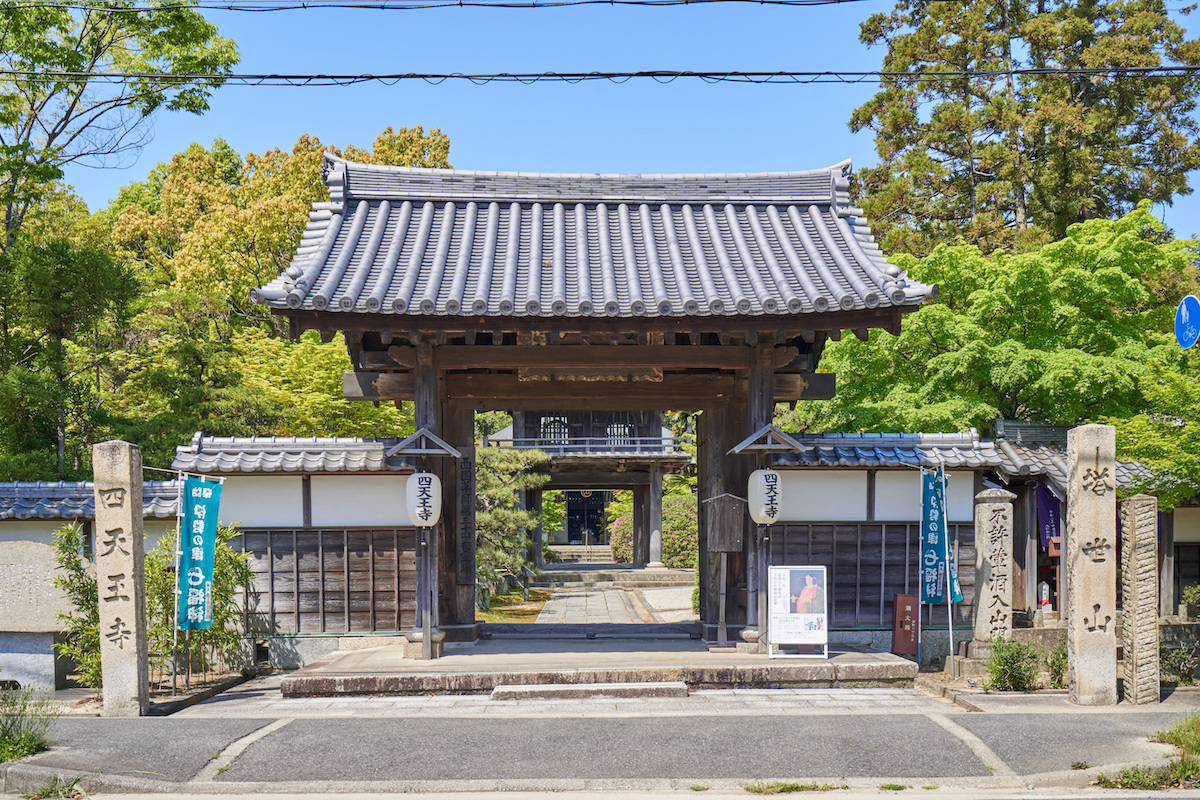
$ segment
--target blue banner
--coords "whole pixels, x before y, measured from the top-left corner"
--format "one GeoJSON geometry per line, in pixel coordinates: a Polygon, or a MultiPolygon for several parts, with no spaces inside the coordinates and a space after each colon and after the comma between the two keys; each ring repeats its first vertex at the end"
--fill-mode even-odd
{"type": "Polygon", "coordinates": [[[926,603],[946,603],[947,570],[950,576],[951,602],[962,602],[962,596],[950,546],[945,510],[945,482],[944,469],[940,466],[935,472],[922,472],[921,572],[921,602],[926,603]]]}
{"type": "Polygon", "coordinates": [[[216,536],[221,484],[197,478],[189,478],[185,481],[183,497],[184,511],[181,521],[178,584],[179,598],[177,623],[179,630],[199,630],[211,628],[213,605],[212,597],[216,536]]]}

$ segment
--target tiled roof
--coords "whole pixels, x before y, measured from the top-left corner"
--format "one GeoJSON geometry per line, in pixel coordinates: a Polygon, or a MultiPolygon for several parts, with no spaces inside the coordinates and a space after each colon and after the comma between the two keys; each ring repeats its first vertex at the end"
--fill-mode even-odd
{"type": "Polygon", "coordinates": [[[977,469],[994,467],[1003,460],[991,441],[980,441],[977,430],[962,433],[872,433],[860,434],[834,433],[815,435],[798,435],[793,437],[806,448],[800,453],[784,452],[775,455],[775,464],[785,467],[840,467],[881,468],[906,466],[917,467],[935,467],[939,465],[959,469],[977,469]]]}
{"type": "Polygon", "coordinates": [[[859,209],[850,206],[848,191],[849,162],[805,172],[713,175],[567,175],[458,171],[355,164],[327,155],[325,165],[330,201],[315,204],[291,265],[271,283],[251,293],[255,300],[276,308],[415,315],[585,317],[777,315],[915,305],[936,296],[937,287],[917,283],[883,258],[859,209]]]}
{"type": "MultiPolygon", "coordinates": [[[[942,465],[949,469],[993,469],[1005,482],[1017,478],[1043,478],[1062,494],[1066,491],[1067,474],[1065,428],[1028,425],[1019,425],[1021,442],[1014,442],[999,436],[993,441],[981,440],[976,429],[958,433],[834,433],[794,436],[806,449],[799,453],[775,453],[775,465],[781,467],[850,467],[854,468],[931,467],[942,465]],[[1038,441],[1039,429],[1049,441],[1038,441]]],[[[1151,476],[1147,468],[1135,461],[1116,460],[1117,485],[1124,487],[1151,476]]],[[[1004,431],[1011,430],[1012,423],[1004,422],[1004,431]]]]}
{"type": "MultiPolygon", "coordinates": [[[[39,519],[95,519],[94,483],[89,481],[65,482],[0,482],[0,519],[30,520],[39,519]]],[[[179,488],[177,481],[148,481],[143,484],[143,514],[145,518],[175,518],[179,488]]]]}
{"type": "Polygon", "coordinates": [[[395,437],[368,439],[349,437],[211,437],[196,433],[189,445],[178,447],[172,466],[177,469],[206,474],[239,473],[304,473],[412,471],[412,462],[402,456],[385,456],[385,450],[401,440],[395,437]]]}

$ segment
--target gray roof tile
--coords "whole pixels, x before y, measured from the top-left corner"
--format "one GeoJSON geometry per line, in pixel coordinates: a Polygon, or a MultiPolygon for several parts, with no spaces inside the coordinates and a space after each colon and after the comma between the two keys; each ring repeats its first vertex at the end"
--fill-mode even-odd
{"type": "Polygon", "coordinates": [[[206,474],[251,473],[400,472],[412,471],[414,465],[403,456],[385,456],[385,449],[401,441],[397,437],[369,439],[350,437],[211,437],[196,433],[189,445],[178,447],[172,468],[206,474]]]}
{"type": "Polygon", "coordinates": [[[883,257],[848,194],[849,161],[820,171],[717,175],[563,175],[439,170],[358,164],[327,156],[326,175],[331,201],[315,204],[291,265],[271,283],[253,292],[255,300],[276,308],[415,315],[578,317],[781,315],[918,304],[937,295],[935,287],[914,282],[883,257]]]}
{"type": "MultiPolygon", "coordinates": [[[[0,482],[0,519],[28,520],[43,519],[95,519],[94,485],[91,481],[65,482],[0,482]]],[[[177,481],[148,481],[143,484],[143,513],[145,518],[175,518],[179,487],[177,481]]]]}

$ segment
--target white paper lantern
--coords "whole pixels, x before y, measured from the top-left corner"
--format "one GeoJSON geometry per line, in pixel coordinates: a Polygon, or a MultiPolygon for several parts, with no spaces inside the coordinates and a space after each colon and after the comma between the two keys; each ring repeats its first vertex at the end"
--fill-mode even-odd
{"type": "Polygon", "coordinates": [[[757,469],[749,477],[747,494],[749,513],[754,522],[761,525],[773,524],[779,517],[781,510],[782,481],[779,472],[767,469],[757,469]]]}
{"type": "Polygon", "coordinates": [[[415,473],[408,478],[406,493],[407,508],[409,519],[415,527],[431,527],[437,524],[441,516],[442,492],[440,480],[434,473],[415,473]]]}

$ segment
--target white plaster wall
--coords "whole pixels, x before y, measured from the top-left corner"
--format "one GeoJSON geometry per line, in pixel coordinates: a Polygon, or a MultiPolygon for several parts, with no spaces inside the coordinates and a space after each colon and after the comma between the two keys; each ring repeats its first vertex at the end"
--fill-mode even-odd
{"type": "MultiPolygon", "coordinates": [[[[876,475],[875,519],[883,521],[915,521],[921,517],[921,504],[920,471],[915,469],[902,470],[878,470],[876,475]]],[[[949,520],[959,522],[969,522],[973,520],[974,473],[967,471],[949,471],[947,475],[947,503],[949,520]]]]}
{"type": "Polygon", "coordinates": [[[408,475],[353,475],[349,476],[313,476],[311,480],[312,504],[312,522],[314,526],[326,527],[372,526],[407,527],[411,525],[407,512],[405,495],[408,475]]]}
{"type": "Polygon", "coordinates": [[[780,522],[810,521],[852,521],[865,520],[867,504],[867,471],[820,470],[781,470],[782,496],[780,522]]]}
{"type": "Polygon", "coordinates": [[[53,532],[69,522],[68,520],[2,520],[0,524],[0,541],[31,541],[46,544],[53,544],[53,532]]]}
{"type": "Polygon", "coordinates": [[[1191,543],[1200,542],[1200,507],[1183,507],[1175,509],[1173,517],[1174,521],[1174,542],[1179,543],[1191,543]]]}
{"type": "Polygon", "coordinates": [[[165,534],[177,530],[177,522],[176,518],[166,519],[153,518],[144,520],[144,548],[147,552],[153,548],[165,534]]]}
{"type": "Polygon", "coordinates": [[[241,528],[286,527],[300,527],[303,523],[302,480],[301,476],[238,476],[226,478],[223,485],[220,505],[219,520],[222,525],[238,524],[241,528]]]}

